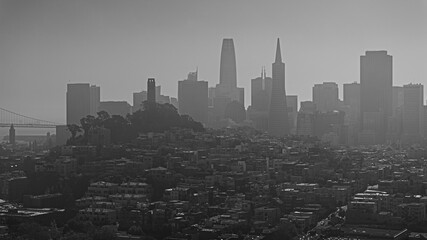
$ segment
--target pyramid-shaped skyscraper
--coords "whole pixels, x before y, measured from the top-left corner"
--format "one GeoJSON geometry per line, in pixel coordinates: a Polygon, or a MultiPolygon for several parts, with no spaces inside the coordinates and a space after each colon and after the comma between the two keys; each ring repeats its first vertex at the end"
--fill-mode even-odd
{"type": "Polygon", "coordinates": [[[272,65],[272,85],[271,100],[269,109],[269,113],[268,132],[271,135],[281,137],[289,134],[288,114],[287,107],[286,99],[285,82],[285,65],[282,61],[281,55],[280,42],[278,38],[277,43],[275,61],[272,65]]]}

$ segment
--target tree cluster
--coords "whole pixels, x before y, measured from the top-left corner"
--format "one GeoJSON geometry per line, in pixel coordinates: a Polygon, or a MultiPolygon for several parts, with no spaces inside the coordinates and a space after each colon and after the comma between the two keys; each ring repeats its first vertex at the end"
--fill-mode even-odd
{"type": "Polygon", "coordinates": [[[111,134],[111,142],[115,144],[127,143],[136,138],[139,133],[156,132],[161,132],[169,130],[173,128],[184,128],[191,129],[195,131],[204,131],[203,125],[199,122],[194,121],[189,115],[180,115],[174,105],[168,104],[151,103],[147,102],[143,102],[143,110],[140,110],[132,114],[129,114],[125,117],[118,115],[113,115],[111,116],[105,111],[98,112],[96,117],[89,115],[80,120],[80,125],[74,124],[68,125],[68,130],[71,134],[71,138],[68,140],[68,144],[73,145],[87,145],[90,131],[96,128],[104,128],[109,130],[111,134]]]}

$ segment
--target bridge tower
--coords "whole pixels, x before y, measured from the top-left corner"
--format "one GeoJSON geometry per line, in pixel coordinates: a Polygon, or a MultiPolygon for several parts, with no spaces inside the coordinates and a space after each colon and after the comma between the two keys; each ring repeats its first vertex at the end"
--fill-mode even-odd
{"type": "Polygon", "coordinates": [[[13,145],[14,147],[15,143],[15,129],[13,124],[11,124],[9,131],[9,143],[13,145]]]}

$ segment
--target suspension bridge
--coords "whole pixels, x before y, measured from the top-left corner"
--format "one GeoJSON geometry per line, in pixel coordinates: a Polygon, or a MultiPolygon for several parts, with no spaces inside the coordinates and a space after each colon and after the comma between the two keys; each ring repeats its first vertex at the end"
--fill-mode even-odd
{"type": "Polygon", "coordinates": [[[0,127],[10,127],[12,124],[14,127],[25,128],[56,128],[57,125],[62,125],[60,124],[49,121],[39,119],[23,115],[0,107],[0,127]]]}

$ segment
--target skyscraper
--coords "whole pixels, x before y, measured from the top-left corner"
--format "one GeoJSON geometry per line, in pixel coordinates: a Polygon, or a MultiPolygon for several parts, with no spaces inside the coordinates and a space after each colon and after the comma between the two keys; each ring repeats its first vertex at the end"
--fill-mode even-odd
{"type": "Polygon", "coordinates": [[[328,112],[336,110],[338,110],[339,104],[339,100],[338,95],[339,93],[337,84],[333,82],[325,82],[321,84],[315,84],[312,90],[312,95],[313,101],[316,105],[318,111],[321,112],[328,112]]]}
{"type": "Polygon", "coordinates": [[[156,101],[156,92],[155,79],[153,78],[149,78],[147,82],[147,101],[151,103],[155,103],[156,101]]]}
{"type": "Polygon", "coordinates": [[[100,87],[95,85],[91,85],[90,88],[90,115],[95,116],[97,116],[97,112],[99,111],[100,99],[100,87]]]}
{"type": "Polygon", "coordinates": [[[388,55],[386,51],[366,51],[366,55],[360,57],[360,73],[361,95],[361,115],[360,117],[361,121],[362,139],[366,140],[364,144],[379,143],[384,143],[386,139],[388,120],[392,113],[392,56],[388,55]]]}
{"type": "Polygon", "coordinates": [[[90,90],[90,85],[87,83],[77,83],[73,84],[67,84],[66,103],[66,124],[75,124],[80,125],[80,120],[84,117],[91,114],[91,110],[90,105],[91,101],[90,90]]]}
{"type": "Polygon", "coordinates": [[[265,68],[262,68],[261,75],[256,78],[251,80],[251,105],[248,109],[248,118],[254,123],[254,127],[259,130],[266,131],[268,130],[268,120],[270,100],[271,93],[272,87],[272,78],[266,76],[265,68]]]}
{"type": "Polygon", "coordinates": [[[315,131],[314,127],[315,121],[316,112],[316,108],[315,104],[311,101],[303,101],[305,102],[301,102],[301,106],[297,116],[297,119],[296,134],[302,136],[314,136],[315,131]]]}
{"type": "Polygon", "coordinates": [[[180,114],[189,115],[195,120],[203,123],[207,123],[208,107],[208,81],[198,81],[198,75],[197,71],[195,72],[190,72],[186,80],[178,81],[178,109],[180,114]]]}
{"type": "Polygon", "coordinates": [[[359,121],[360,119],[360,84],[355,82],[354,83],[344,84],[343,87],[343,99],[344,107],[346,114],[346,123],[348,126],[348,138],[349,136],[348,143],[351,145],[357,143],[357,139],[360,127],[359,121]]]}
{"type": "Polygon", "coordinates": [[[210,121],[211,124],[214,125],[220,121],[225,118],[225,111],[228,105],[235,101],[236,101],[244,107],[244,88],[237,88],[237,83],[236,60],[233,39],[223,39],[221,54],[220,65],[220,73],[219,84],[216,85],[215,90],[214,96],[212,100],[213,106],[213,117],[210,121]]]}
{"type": "Polygon", "coordinates": [[[223,39],[222,50],[221,49],[220,71],[220,84],[224,86],[228,86],[231,90],[231,88],[236,88],[237,86],[237,82],[236,61],[235,52],[233,39],[223,39]]]}
{"type": "Polygon", "coordinates": [[[273,81],[272,86],[271,100],[269,112],[269,118],[268,131],[270,135],[279,136],[283,136],[289,134],[288,114],[287,107],[285,85],[285,64],[282,62],[280,44],[279,39],[277,39],[277,43],[275,61],[272,65],[272,77],[273,81]]]}
{"type": "Polygon", "coordinates": [[[403,132],[402,139],[404,143],[414,143],[420,140],[423,134],[423,101],[424,96],[423,89],[423,85],[419,84],[408,84],[403,86],[403,99],[404,97],[403,106],[403,132]]]}
{"type": "Polygon", "coordinates": [[[296,134],[297,119],[298,111],[298,96],[296,95],[287,95],[286,98],[286,100],[288,108],[287,107],[288,114],[288,118],[289,130],[291,134],[296,134]]]}

